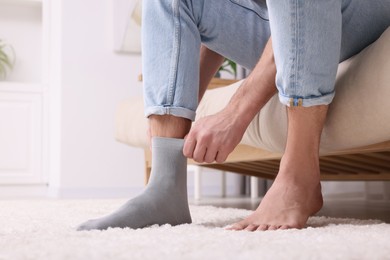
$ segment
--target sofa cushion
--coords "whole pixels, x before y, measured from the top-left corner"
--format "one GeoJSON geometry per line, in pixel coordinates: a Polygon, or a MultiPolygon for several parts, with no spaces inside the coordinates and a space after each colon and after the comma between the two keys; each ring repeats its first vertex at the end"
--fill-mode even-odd
{"type": "MultiPolygon", "coordinates": [[[[321,142],[321,152],[327,152],[363,146],[390,140],[390,58],[390,28],[388,28],[378,40],[353,57],[345,61],[339,65],[336,82],[336,95],[330,107],[321,142]]],[[[287,131],[287,117],[286,108],[279,101],[276,94],[255,117],[245,133],[241,143],[275,152],[282,152],[285,146],[287,131]]],[[[134,146],[147,147],[148,143],[146,133],[147,121],[144,117],[142,98],[133,98],[122,102],[119,106],[116,119],[116,137],[118,141],[134,146]]],[[[232,85],[222,88],[207,91],[197,110],[197,119],[217,112],[227,105],[230,99],[242,82],[242,80],[232,85]]]]}

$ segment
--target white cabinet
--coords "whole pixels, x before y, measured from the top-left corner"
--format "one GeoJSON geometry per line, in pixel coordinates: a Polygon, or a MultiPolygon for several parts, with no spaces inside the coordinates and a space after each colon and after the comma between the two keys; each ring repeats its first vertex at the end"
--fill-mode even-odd
{"type": "Polygon", "coordinates": [[[11,93],[4,93],[0,92],[0,180],[0,184],[19,184],[40,183],[44,182],[42,174],[42,100],[41,94],[11,93]]]}
{"type": "Polygon", "coordinates": [[[44,104],[48,103],[47,68],[48,47],[46,6],[49,1],[43,0],[0,0],[0,39],[13,46],[16,56],[16,60],[14,68],[7,78],[0,81],[0,185],[27,184],[47,184],[47,160],[48,124],[47,119],[48,107],[44,104]]]}

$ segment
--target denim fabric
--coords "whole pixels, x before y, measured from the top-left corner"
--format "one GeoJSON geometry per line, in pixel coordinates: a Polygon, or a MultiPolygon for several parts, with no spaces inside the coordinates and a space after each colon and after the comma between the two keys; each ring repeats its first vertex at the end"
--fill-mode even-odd
{"type": "Polygon", "coordinates": [[[282,104],[310,106],[330,103],[334,95],[334,83],[338,63],[352,56],[377,39],[390,24],[390,0],[378,0],[374,1],[360,0],[280,0],[267,1],[268,9],[264,0],[143,0],[143,31],[142,35],[145,115],[149,116],[153,114],[160,115],[169,114],[194,120],[198,101],[199,79],[199,55],[201,43],[224,56],[251,70],[257,63],[272,32],[273,44],[277,69],[276,83],[282,104]]]}
{"type": "Polygon", "coordinates": [[[377,39],[390,24],[390,0],[369,1],[363,0],[318,0],[314,1],[304,0],[269,0],[268,6],[275,59],[277,67],[276,85],[279,91],[279,98],[282,103],[291,106],[300,106],[326,105],[331,102],[335,94],[334,87],[338,63],[352,56],[377,39]]]}

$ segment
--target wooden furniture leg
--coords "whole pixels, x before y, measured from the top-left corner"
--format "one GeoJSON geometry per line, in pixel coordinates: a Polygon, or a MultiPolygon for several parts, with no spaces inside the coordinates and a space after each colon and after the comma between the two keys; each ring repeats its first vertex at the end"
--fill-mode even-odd
{"type": "Polygon", "coordinates": [[[251,199],[258,199],[259,197],[259,188],[258,190],[259,183],[259,179],[257,177],[251,176],[250,179],[251,186],[251,190],[250,195],[251,193],[251,199]]]}
{"type": "Polygon", "coordinates": [[[194,199],[196,200],[200,200],[202,195],[202,167],[200,166],[195,166],[194,169],[194,199]]]}
{"type": "Polygon", "coordinates": [[[224,198],[226,197],[226,171],[222,171],[221,174],[221,197],[224,198]]]}

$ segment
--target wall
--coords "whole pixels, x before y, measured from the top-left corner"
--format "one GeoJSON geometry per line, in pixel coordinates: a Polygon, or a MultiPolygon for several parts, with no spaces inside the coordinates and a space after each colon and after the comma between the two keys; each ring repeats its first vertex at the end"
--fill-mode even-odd
{"type": "MultiPolygon", "coordinates": [[[[141,55],[123,55],[113,52],[112,0],[97,1],[91,0],[63,0],[53,2],[53,37],[53,50],[57,51],[59,55],[52,60],[54,67],[52,81],[53,87],[61,89],[56,95],[59,102],[52,104],[61,115],[60,120],[52,115],[52,121],[56,121],[51,129],[57,129],[56,133],[52,133],[52,151],[55,152],[57,147],[61,147],[56,159],[52,157],[51,175],[50,179],[51,195],[58,197],[107,197],[132,196],[141,191],[143,187],[144,175],[143,153],[141,149],[129,147],[114,140],[114,116],[117,104],[126,97],[142,95],[142,84],[136,80],[141,71],[141,55]],[[55,145],[57,139],[61,140],[55,145]]],[[[203,178],[203,194],[208,195],[218,195],[221,175],[214,171],[205,171],[203,178]]],[[[238,194],[238,188],[237,175],[229,174],[227,178],[228,194],[238,194]]],[[[189,171],[189,193],[193,195],[193,173],[189,171]]]]}
{"type": "Polygon", "coordinates": [[[114,53],[112,49],[112,32],[111,1],[75,0],[61,1],[61,6],[57,6],[57,11],[61,13],[61,21],[57,21],[58,28],[61,32],[61,42],[56,44],[60,46],[60,69],[59,82],[61,90],[60,97],[61,101],[60,144],[59,176],[51,176],[55,192],[64,197],[84,197],[127,194],[133,188],[139,189],[143,184],[143,153],[138,149],[132,148],[119,143],[114,140],[114,115],[117,104],[122,100],[131,96],[142,95],[142,86],[137,80],[137,76],[141,71],[141,59],[140,55],[130,56],[124,56],[114,53]]]}

